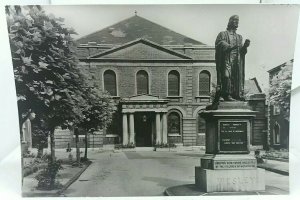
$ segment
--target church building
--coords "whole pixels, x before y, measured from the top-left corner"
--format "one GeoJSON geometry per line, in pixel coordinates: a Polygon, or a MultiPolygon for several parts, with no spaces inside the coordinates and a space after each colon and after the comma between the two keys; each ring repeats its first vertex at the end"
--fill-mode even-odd
{"type": "MultiPolygon", "coordinates": [[[[118,105],[118,109],[114,116],[112,124],[103,133],[103,144],[121,144],[125,146],[130,145],[141,147],[169,144],[189,146],[205,146],[205,121],[199,115],[211,101],[216,83],[215,54],[214,46],[210,46],[161,26],[137,15],[136,15],[96,32],[92,33],[77,40],[80,59],[80,67],[88,77],[91,86],[108,91],[118,105]]],[[[252,133],[257,145],[262,145],[265,132],[263,127],[252,133]]],[[[264,100],[259,102],[264,106],[264,100]]]]}

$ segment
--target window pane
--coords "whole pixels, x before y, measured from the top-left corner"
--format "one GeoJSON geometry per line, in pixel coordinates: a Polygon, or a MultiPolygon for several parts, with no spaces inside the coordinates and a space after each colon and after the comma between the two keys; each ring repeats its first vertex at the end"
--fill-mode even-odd
{"type": "Polygon", "coordinates": [[[171,71],[168,75],[168,96],[178,96],[180,95],[179,91],[180,85],[179,86],[180,82],[179,84],[180,78],[179,73],[176,71],[171,71]]]}
{"type": "Polygon", "coordinates": [[[210,76],[208,72],[201,72],[199,75],[199,95],[210,95],[210,76]]]}
{"type": "Polygon", "coordinates": [[[180,117],[178,113],[173,112],[168,115],[168,133],[171,134],[180,134],[180,117]]]}
{"type": "Polygon", "coordinates": [[[110,93],[110,95],[115,96],[117,96],[116,81],[116,77],[115,72],[111,71],[113,70],[109,70],[104,73],[104,89],[110,93]]]}
{"type": "Polygon", "coordinates": [[[137,94],[148,94],[149,92],[148,87],[149,89],[148,84],[148,75],[146,71],[139,71],[137,74],[137,94]]]}

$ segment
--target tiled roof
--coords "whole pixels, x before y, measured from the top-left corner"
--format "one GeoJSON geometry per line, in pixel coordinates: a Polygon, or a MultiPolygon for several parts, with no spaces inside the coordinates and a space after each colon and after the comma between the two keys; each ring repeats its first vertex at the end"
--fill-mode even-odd
{"type": "Polygon", "coordinates": [[[182,45],[186,44],[197,45],[203,45],[203,43],[190,38],[186,36],[182,35],[162,26],[152,22],[146,19],[139,16],[134,16],[129,18],[108,27],[83,37],[76,41],[80,44],[85,44],[89,42],[94,42],[98,44],[113,44],[118,45],[126,43],[134,40],[138,38],[144,38],[152,41],[161,45],[182,45]]]}
{"type": "Polygon", "coordinates": [[[269,74],[275,73],[279,71],[280,71],[281,68],[287,65],[293,65],[294,59],[292,59],[282,64],[271,69],[267,71],[269,74]]]}
{"type": "Polygon", "coordinates": [[[262,91],[256,79],[257,78],[251,78],[253,79],[245,80],[245,89],[244,89],[246,94],[250,95],[251,94],[258,94],[262,93],[262,91]]]}

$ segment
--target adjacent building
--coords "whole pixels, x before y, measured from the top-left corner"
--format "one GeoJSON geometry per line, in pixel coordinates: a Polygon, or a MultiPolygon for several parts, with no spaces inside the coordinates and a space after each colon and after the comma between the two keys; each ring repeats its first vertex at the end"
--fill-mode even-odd
{"type": "MultiPolygon", "coordinates": [[[[268,131],[269,139],[268,137],[270,147],[272,147],[276,149],[282,149],[280,148],[288,149],[289,145],[289,121],[284,114],[284,112],[278,104],[272,103],[273,102],[269,100],[272,99],[272,95],[269,95],[268,108],[268,124],[269,126],[268,131]]],[[[293,59],[280,65],[273,68],[268,71],[269,75],[269,82],[270,88],[272,85],[272,80],[275,78],[280,78],[277,76],[280,76],[282,71],[283,70],[288,67],[292,69],[293,63],[293,59]]],[[[290,75],[292,72],[290,69],[290,75]]]]}
{"type": "Polygon", "coordinates": [[[251,132],[250,142],[255,148],[262,149],[266,149],[267,145],[267,134],[268,130],[267,123],[267,113],[266,96],[263,92],[256,78],[251,78],[253,79],[247,80],[245,82],[245,89],[246,99],[251,107],[253,111],[257,111],[256,116],[253,120],[252,133],[251,132]]]}

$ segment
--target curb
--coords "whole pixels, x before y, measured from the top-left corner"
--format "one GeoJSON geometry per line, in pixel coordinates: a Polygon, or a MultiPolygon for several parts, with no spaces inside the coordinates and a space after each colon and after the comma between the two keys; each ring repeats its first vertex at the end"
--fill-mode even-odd
{"type": "Polygon", "coordinates": [[[277,169],[267,167],[263,166],[256,166],[259,168],[265,169],[265,170],[273,172],[279,174],[287,176],[289,176],[289,172],[277,169]]]}
{"type": "Polygon", "coordinates": [[[59,196],[73,183],[77,180],[80,176],[89,166],[92,162],[93,161],[87,161],[87,164],[73,177],[58,191],[56,193],[57,196],[59,196]]]}
{"type": "Polygon", "coordinates": [[[57,191],[49,190],[51,191],[45,191],[37,193],[29,193],[31,192],[26,193],[22,192],[22,197],[57,197],[61,196],[62,193],[73,183],[77,180],[80,176],[89,166],[92,162],[90,161],[88,161],[86,165],[74,176],[65,184],[64,184],[62,188],[57,191]]]}
{"type": "Polygon", "coordinates": [[[164,191],[164,195],[167,196],[174,196],[174,194],[170,192],[169,192],[168,188],[164,191]]]}

